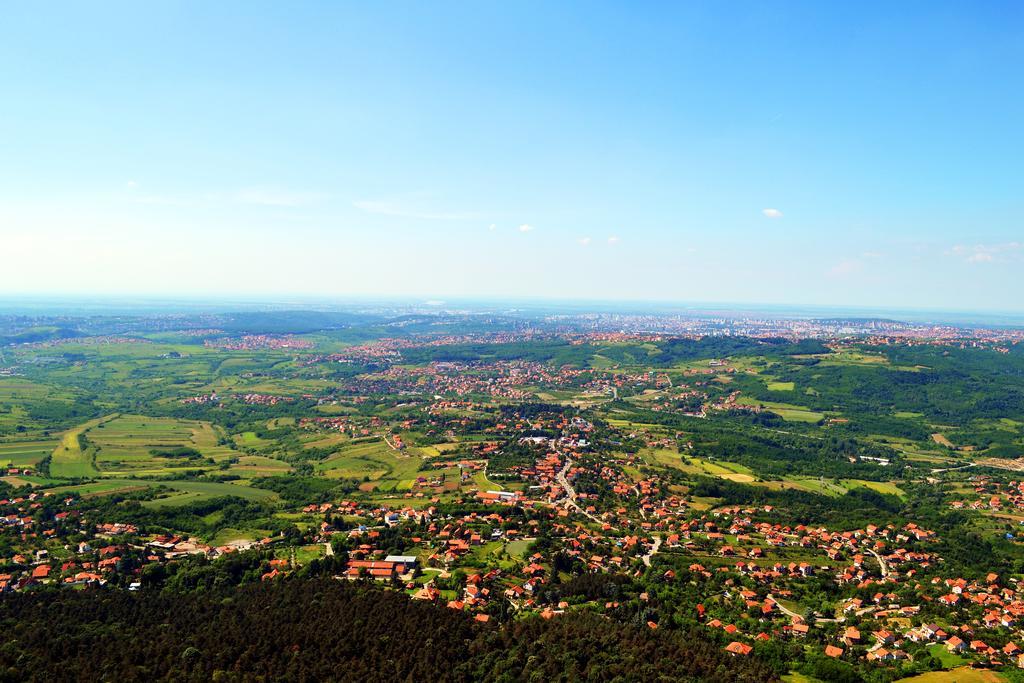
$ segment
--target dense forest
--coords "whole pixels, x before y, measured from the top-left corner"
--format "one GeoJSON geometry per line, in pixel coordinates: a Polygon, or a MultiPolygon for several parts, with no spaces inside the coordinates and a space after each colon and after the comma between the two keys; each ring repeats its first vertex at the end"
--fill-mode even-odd
{"type": "Polygon", "coordinates": [[[344,681],[575,681],[652,680],[669,681],[771,681],[774,676],[756,659],[733,659],[716,645],[693,634],[663,633],[612,622],[602,616],[582,614],[546,621],[538,617],[525,618],[503,628],[478,623],[465,613],[409,600],[405,595],[345,584],[332,579],[270,581],[223,592],[51,591],[12,595],[0,602],[0,625],[7,637],[0,651],[0,678],[5,681],[135,680],[224,681],[247,680],[344,681]]]}

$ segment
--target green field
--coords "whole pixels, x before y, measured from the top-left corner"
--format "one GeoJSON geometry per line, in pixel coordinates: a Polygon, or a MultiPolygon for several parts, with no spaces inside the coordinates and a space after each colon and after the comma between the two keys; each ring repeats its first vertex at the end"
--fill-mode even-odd
{"type": "Polygon", "coordinates": [[[33,468],[48,455],[52,453],[57,445],[56,440],[49,440],[17,441],[0,442],[0,467],[33,468]]]}
{"type": "Polygon", "coordinates": [[[95,464],[105,476],[119,477],[134,476],[156,476],[170,472],[208,468],[209,464],[187,458],[159,456],[154,454],[184,447],[195,449],[202,457],[217,461],[239,455],[229,447],[218,445],[218,433],[210,423],[169,418],[157,418],[135,415],[124,415],[91,427],[85,433],[90,443],[95,446],[95,464]]]}
{"type": "Polygon", "coordinates": [[[221,482],[187,481],[156,481],[151,483],[161,484],[178,492],[167,497],[144,502],[143,506],[155,508],[170,507],[192,503],[222,496],[235,496],[254,501],[274,501],[278,499],[277,494],[271,491],[237,484],[221,482]]]}
{"type": "Polygon", "coordinates": [[[419,468],[424,459],[413,447],[401,452],[393,451],[382,439],[357,443],[343,447],[333,456],[316,464],[315,470],[323,476],[334,478],[366,480],[365,490],[388,491],[409,491],[417,476],[421,476],[419,468]]]}
{"type": "Polygon", "coordinates": [[[736,463],[721,461],[711,461],[693,456],[681,455],[675,451],[667,449],[653,449],[647,448],[639,452],[640,457],[650,464],[671,467],[687,473],[712,476],[742,483],[754,483],[755,477],[751,469],[743,465],[736,463]]]}
{"type": "Polygon", "coordinates": [[[807,408],[796,405],[785,403],[765,401],[748,397],[741,397],[737,400],[737,404],[753,406],[760,406],[778,415],[787,421],[795,422],[816,423],[825,417],[824,413],[813,411],[807,408]]]}
{"type": "Polygon", "coordinates": [[[50,474],[55,477],[64,478],[91,477],[98,474],[94,460],[95,448],[91,447],[82,449],[79,437],[86,434],[90,429],[117,417],[114,415],[90,421],[66,432],[63,436],[61,442],[53,452],[50,467],[50,474]]]}
{"type": "Polygon", "coordinates": [[[896,683],[995,683],[1008,680],[1008,678],[996,671],[977,669],[967,666],[963,666],[947,671],[934,671],[907,678],[901,679],[896,683]]]}
{"type": "Polygon", "coordinates": [[[967,663],[967,660],[957,654],[950,652],[944,644],[936,643],[926,648],[932,656],[941,661],[944,668],[950,669],[961,666],[967,663]]]}
{"type": "Polygon", "coordinates": [[[55,428],[60,429],[71,425],[63,418],[60,425],[39,417],[33,417],[37,408],[45,408],[44,413],[49,413],[51,408],[63,409],[73,407],[82,394],[74,389],[53,386],[23,378],[0,377],[0,436],[40,437],[42,431],[55,428]]]}
{"type": "Polygon", "coordinates": [[[280,475],[291,471],[291,466],[283,461],[272,458],[261,456],[242,456],[238,458],[238,463],[233,465],[228,469],[228,473],[246,477],[254,477],[280,475]]]}
{"type": "Polygon", "coordinates": [[[46,489],[54,494],[67,493],[76,493],[84,497],[134,491],[158,486],[162,486],[174,490],[168,496],[143,502],[143,506],[156,508],[177,506],[223,496],[234,496],[255,501],[278,501],[278,495],[271,491],[228,482],[215,482],[178,480],[104,479],[99,481],[82,484],[61,486],[46,489]]]}
{"type": "Polygon", "coordinates": [[[55,494],[74,493],[87,497],[94,495],[104,495],[145,489],[153,485],[149,482],[109,479],[83,484],[60,486],[48,489],[48,491],[55,494]]]}
{"type": "MultiPolygon", "coordinates": [[[[238,460],[228,467],[228,472],[246,478],[284,474],[292,469],[288,463],[271,458],[240,453],[227,446],[219,445],[220,431],[208,422],[132,415],[112,415],[88,422],[65,433],[59,445],[54,449],[50,467],[51,475],[56,478],[105,477],[115,480],[142,478],[151,481],[176,472],[217,470],[220,463],[230,458],[238,460]],[[174,456],[174,449],[194,449],[199,455],[174,456]],[[85,436],[86,449],[82,450],[78,436],[85,436]]],[[[197,491],[184,491],[183,498],[197,491]]]]}
{"type": "Polygon", "coordinates": [[[880,493],[902,497],[905,495],[904,491],[891,482],[883,482],[858,479],[841,479],[791,476],[783,479],[788,484],[804,490],[829,496],[841,496],[853,489],[862,487],[871,489],[880,493]]]}

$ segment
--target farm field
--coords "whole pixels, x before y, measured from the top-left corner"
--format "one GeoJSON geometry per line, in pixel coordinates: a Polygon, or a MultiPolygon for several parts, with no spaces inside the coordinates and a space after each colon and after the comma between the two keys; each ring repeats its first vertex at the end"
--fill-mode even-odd
{"type": "Polygon", "coordinates": [[[900,679],[897,683],[999,683],[1010,680],[1005,676],[995,671],[976,669],[969,666],[962,666],[951,670],[930,672],[907,678],[900,679]]]}
{"type": "Polygon", "coordinates": [[[87,497],[142,490],[160,485],[173,490],[168,496],[151,500],[142,501],[144,506],[156,508],[171,507],[188,504],[222,496],[234,496],[255,501],[274,501],[278,499],[277,494],[271,491],[233,483],[177,480],[129,479],[105,479],[82,484],[56,486],[44,489],[54,494],[75,493],[87,497]]]}
{"type": "Polygon", "coordinates": [[[749,483],[754,482],[756,477],[749,468],[740,464],[723,461],[714,462],[665,449],[644,449],[640,451],[640,456],[649,463],[659,465],[671,467],[687,473],[706,475],[743,483],[749,483]]]}
{"type": "Polygon", "coordinates": [[[905,493],[894,483],[854,479],[816,478],[812,477],[784,477],[783,481],[804,490],[832,497],[844,495],[854,488],[863,487],[885,494],[903,497],[905,493]]]}
{"type": "Polygon", "coordinates": [[[383,492],[408,490],[420,474],[419,469],[424,460],[412,447],[403,452],[396,452],[381,439],[367,442],[354,443],[340,449],[337,454],[317,463],[315,467],[316,471],[326,477],[365,480],[364,490],[374,490],[383,492]]]}
{"type": "Polygon", "coordinates": [[[56,440],[49,439],[45,440],[19,441],[0,442],[0,467],[17,468],[35,468],[39,462],[52,453],[57,444],[56,440]]]}
{"type": "Polygon", "coordinates": [[[53,452],[50,464],[50,476],[61,478],[72,478],[93,476],[99,473],[94,463],[95,448],[89,445],[83,438],[90,429],[117,417],[114,415],[92,420],[66,432],[63,436],[60,443],[53,452]]]}
{"type": "Polygon", "coordinates": [[[88,428],[84,435],[95,448],[95,463],[104,476],[152,476],[167,472],[196,469],[201,463],[194,462],[195,458],[174,456],[175,449],[188,448],[215,462],[239,454],[228,447],[218,445],[218,435],[210,423],[164,418],[157,418],[134,415],[123,415],[88,428]]]}
{"type": "Polygon", "coordinates": [[[106,479],[100,481],[82,484],[57,486],[46,490],[54,494],[76,493],[84,497],[128,492],[150,488],[153,484],[149,482],[128,480],[106,479]]]}
{"type": "Polygon", "coordinates": [[[70,425],[72,419],[66,414],[75,409],[76,401],[82,398],[82,393],[71,388],[57,388],[25,378],[0,377],[0,437],[36,438],[45,436],[42,432],[56,428],[60,429],[70,425]],[[63,415],[57,424],[40,416],[38,411],[63,415]]]}
{"type": "Polygon", "coordinates": [[[227,471],[230,474],[237,474],[244,477],[274,476],[288,473],[292,469],[288,463],[269,457],[245,455],[238,457],[238,462],[230,466],[227,471]]]}
{"type": "Polygon", "coordinates": [[[796,422],[815,423],[821,420],[825,417],[824,413],[818,412],[799,406],[785,403],[766,401],[748,397],[742,397],[736,401],[741,405],[760,406],[778,415],[787,421],[796,422]]]}
{"type": "Polygon", "coordinates": [[[237,484],[217,482],[195,481],[182,481],[167,480],[151,482],[173,489],[177,492],[167,497],[142,502],[145,507],[156,508],[174,507],[189,504],[223,496],[236,496],[249,500],[270,502],[278,499],[277,494],[272,491],[237,484]]]}

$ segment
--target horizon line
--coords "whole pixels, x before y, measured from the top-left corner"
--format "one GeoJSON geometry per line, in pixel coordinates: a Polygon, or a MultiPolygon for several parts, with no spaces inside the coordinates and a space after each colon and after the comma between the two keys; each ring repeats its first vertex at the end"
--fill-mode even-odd
{"type": "Polygon", "coordinates": [[[1024,323],[1024,310],[1013,310],[978,308],[969,310],[923,306],[906,306],[879,304],[792,303],[632,298],[561,298],[549,296],[517,296],[513,295],[473,297],[424,294],[384,294],[238,293],[114,293],[27,292],[15,294],[0,292],[0,315],[6,306],[22,304],[61,304],[72,307],[92,302],[96,304],[203,304],[224,306],[234,304],[275,306],[331,304],[335,305],[383,303],[441,309],[469,305],[507,305],[524,304],[574,308],[628,306],[690,309],[695,312],[788,312],[806,315],[815,310],[837,314],[854,313],[933,315],[968,317],[991,317],[1017,319],[1024,323]]]}

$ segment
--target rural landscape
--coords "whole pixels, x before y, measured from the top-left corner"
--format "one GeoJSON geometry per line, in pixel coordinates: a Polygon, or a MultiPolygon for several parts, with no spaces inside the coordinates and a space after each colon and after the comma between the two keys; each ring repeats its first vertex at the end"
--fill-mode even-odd
{"type": "Polygon", "coordinates": [[[0,462],[3,466],[0,608],[9,639],[0,654],[7,677],[60,679],[69,665],[96,675],[161,676],[230,677],[257,656],[273,671],[332,678],[357,665],[388,679],[412,670],[434,679],[496,679],[525,664],[573,678],[646,670],[712,680],[856,681],[1018,680],[1024,667],[1024,417],[1024,335],[1020,331],[908,324],[882,320],[732,321],[745,335],[725,334],[716,320],[664,315],[664,334],[631,330],[638,320],[468,312],[370,313],[286,311],[214,315],[6,316],[0,353],[0,462]],[[285,617],[286,605],[307,598],[339,611],[329,626],[285,617]],[[225,601],[252,606],[246,626],[226,623],[225,601]],[[402,639],[401,650],[358,654],[358,643],[402,639]],[[44,654],[54,637],[73,648],[59,663],[44,654]],[[102,628],[85,630],[84,615],[109,611],[102,628]],[[127,652],[117,663],[95,657],[113,647],[127,652]],[[165,623],[166,600],[187,606],[165,623]],[[163,623],[175,635],[155,640],[147,635],[163,623]],[[136,634],[126,644],[118,633],[128,622],[136,634]],[[423,619],[441,631],[417,630],[423,619]],[[606,651],[608,637],[626,644],[606,651]]]}
{"type": "Polygon", "coordinates": [[[1010,0],[902,2],[743,1],[283,2],[65,2],[4,4],[0,34],[0,683],[1024,683],[1024,2],[1010,0]]]}

